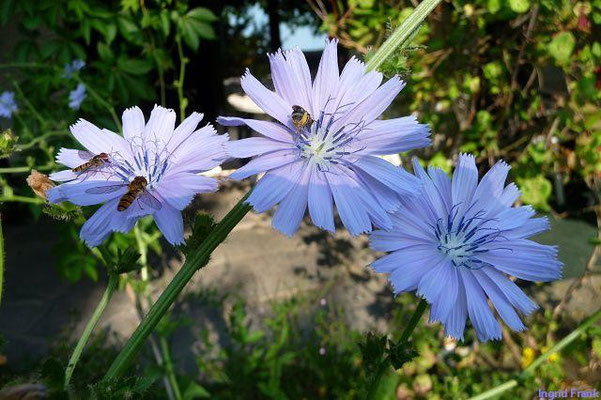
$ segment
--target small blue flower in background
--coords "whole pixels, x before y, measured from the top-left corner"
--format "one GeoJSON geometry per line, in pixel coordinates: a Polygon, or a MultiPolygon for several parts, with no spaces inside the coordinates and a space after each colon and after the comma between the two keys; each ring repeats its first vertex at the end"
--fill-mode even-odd
{"type": "Polygon", "coordinates": [[[87,97],[85,84],[79,83],[77,87],[69,93],[69,107],[74,110],[78,110],[80,108],[81,104],[85,99],[87,97]]]}
{"type": "Polygon", "coordinates": [[[461,340],[468,315],[480,340],[500,339],[502,335],[501,327],[487,303],[488,298],[503,321],[513,330],[520,331],[525,328],[515,309],[526,315],[538,307],[506,275],[530,281],[551,281],[561,277],[562,263],[557,260],[557,247],[539,244],[526,238],[550,229],[547,218],[532,218],[536,212],[529,206],[511,207],[521,194],[513,182],[505,187],[505,181],[510,167],[502,161],[495,164],[479,183],[474,157],[469,155],[460,155],[452,180],[440,169],[430,167],[427,174],[415,159],[414,170],[422,185],[418,196],[403,198],[401,206],[393,217],[394,228],[389,231],[376,231],[371,234],[371,248],[390,253],[371,264],[375,271],[388,274],[395,293],[415,290],[431,304],[430,320],[443,323],[447,335],[461,340]]]}
{"type": "Polygon", "coordinates": [[[246,201],[258,212],[264,212],[279,204],[271,224],[282,233],[292,236],[296,232],[307,209],[315,226],[334,232],[334,203],[346,228],[354,235],[372,230],[372,223],[383,228],[392,228],[392,221],[388,213],[398,208],[402,197],[415,192],[419,182],[414,176],[382,159],[380,155],[396,154],[429,145],[429,127],[418,123],[413,116],[377,121],[405,84],[396,76],[381,85],[383,75],[375,71],[367,72],[364,63],[355,58],[351,59],[339,75],[336,39],[326,43],[317,74],[313,82],[304,54],[298,49],[273,54],[269,56],[275,92],[266,88],[247,71],[241,80],[242,87],[248,96],[269,115],[274,118],[276,122],[232,117],[219,117],[217,122],[227,126],[247,125],[262,136],[230,142],[228,146],[231,157],[243,158],[254,157],[251,161],[230,176],[236,180],[265,172],[246,201]],[[293,105],[299,118],[306,112],[299,125],[292,120],[293,105]]]}
{"type": "Polygon", "coordinates": [[[99,245],[112,231],[127,232],[133,228],[137,220],[147,215],[153,215],[156,223],[166,239],[173,244],[181,244],[184,240],[184,230],[181,210],[189,204],[197,193],[217,191],[218,180],[197,174],[219,166],[227,157],[226,149],[227,135],[218,135],[211,125],[196,129],[203,117],[200,113],[193,113],[175,129],[176,114],[173,110],[155,106],[148,121],[138,107],[127,109],[123,114],[123,136],[98,127],[83,119],[71,126],[71,132],[86,150],[80,150],[61,148],[55,161],[71,169],[50,174],[51,180],[67,182],[46,192],[50,202],[69,201],[78,205],[84,206],[104,203],[83,226],[79,236],[91,247],[99,245]]]}
{"type": "Polygon", "coordinates": [[[72,77],[73,73],[82,69],[85,65],[85,61],[84,61],[80,59],[75,59],[77,60],[73,60],[70,64],[65,64],[64,69],[64,71],[62,75],[63,77],[69,79],[72,77]]]}
{"type": "Polygon", "coordinates": [[[8,119],[11,118],[12,114],[18,110],[14,97],[15,97],[15,92],[4,91],[0,96],[0,116],[8,119]]]}

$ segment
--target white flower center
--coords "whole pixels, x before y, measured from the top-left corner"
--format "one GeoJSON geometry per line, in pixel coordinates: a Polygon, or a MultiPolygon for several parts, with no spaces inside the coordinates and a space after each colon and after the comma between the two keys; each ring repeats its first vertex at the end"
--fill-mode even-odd
{"type": "Polygon", "coordinates": [[[336,156],[335,145],[331,136],[332,135],[325,135],[323,130],[319,130],[299,143],[299,147],[301,151],[301,156],[322,167],[326,166],[331,162],[332,158],[336,156]]]}

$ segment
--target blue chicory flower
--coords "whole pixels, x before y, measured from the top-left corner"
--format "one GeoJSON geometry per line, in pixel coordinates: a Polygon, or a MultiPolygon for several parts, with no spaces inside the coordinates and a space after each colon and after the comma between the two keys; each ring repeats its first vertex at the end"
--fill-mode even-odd
{"type": "Polygon", "coordinates": [[[155,106],[148,121],[138,107],[129,108],[123,114],[123,136],[97,127],[84,119],[71,126],[71,132],[86,150],[79,150],[62,148],[57,155],[57,162],[70,168],[50,175],[52,180],[66,182],[46,192],[50,202],[68,201],[81,206],[94,205],[104,203],[83,226],[79,236],[91,247],[99,245],[112,231],[129,232],[139,218],[152,214],[157,225],[167,240],[173,244],[181,244],[184,240],[184,230],[181,212],[192,200],[195,194],[216,191],[218,186],[216,179],[198,175],[219,165],[227,158],[226,147],[228,135],[217,135],[211,124],[195,130],[204,116],[194,112],[175,129],[176,114],[173,110],[155,106]],[[93,165],[86,164],[93,159],[98,161],[93,165]]]}
{"type": "Polygon", "coordinates": [[[69,93],[69,107],[74,110],[78,110],[81,104],[85,99],[87,97],[85,84],[79,83],[75,89],[69,93]]]}
{"type": "Polygon", "coordinates": [[[64,69],[62,76],[65,78],[70,79],[72,76],[74,72],[79,71],[85,66],[85,61],[84,61],[80,59],[75,59],[77,60],[74,60],[70,63],[65,64],[64,69]]]}
{"type": "Polygon", "coordinates": [[[388,213],[399,207],[401,197],[415,192],[419,182],[414,176],[377,156],[394,154],[429,145],[429,127],[418,123],[413,116],[376,121],[405,85],[396,75],[381,86],[382,74],[374,71],[367,72],[365,64],[355,58],[351,59],[339,75],[336,39],[327,42],[313,83],[305,57],[299,49],[269,55],[275,92],[268,89],[247,71],[241,79],[242,88],[251,99],[269,115],[274,118],[276,122],[232,117],[219,117],[217,122],[227,126],[247,125],[262,136],[230,142],[228,146],[231,157],[243,158],[254,157],[251,161],[230,176],[235,179],[241,179],[264,172],[264,177],[258,182],[247,201],[260,214],[279,204],[271,223],[275,228],[290,236],[296,232],[307,208],[315,225],[329,231],[335,231],[333,204],[334,202],[342,221],[351,234],[355,235],[372,230],[372,223],[383,228],[392,228],[392,222],[388,213]],[[293,106],[301,106],[315,121],[298,127],[292,119],[293,106]]]}
{"type": "Polygon", "coordinates": [[[447,335],[462,340],[468,314],[480,340],[500,339],[502,335],[501,327],[487,303],[488,298],[503,321],[516,332],[525,329],[515,309],[526,315],[538,307],[507,275],[530,281],[551,281],[561,277],[562,263],[557,260],[557,247],[537,243],[527,238],[550,228],[546,218],[532,218],[536,212],[529,206],[511,207],[521,194],[515,184],[504,185],[510,167],[502,161],[496,163],[478,184],[478,173],[473,155],[460,155],[452,180],[440,169],[430,167],[427,174],[415,159],[414,170],[422,185],[418,196],[401,199],[402,205],[393,216],[394,228],[389,231],[378,230],[371,234],[371,246],[374,250],[391,252],[371,264],[375,271],[388,274],[395,293],[415,290],[431,304],[430,320],[442,322],[447,335]]]}
{"type": "Polygon", "coordinates": [[[18,108],[14,98],[15,96],[15,92],[4,91],[0,96],[0,116],[8,119],[11,118],[12,114],[18,110],[18,108]]]}

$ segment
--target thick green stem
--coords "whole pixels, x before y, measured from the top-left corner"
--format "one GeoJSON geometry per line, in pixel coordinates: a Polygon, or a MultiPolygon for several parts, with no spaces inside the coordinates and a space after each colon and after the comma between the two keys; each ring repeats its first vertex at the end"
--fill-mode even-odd
{"type": "Polygon", "coordinates": [[[368,70],[377,69],[389,57],[390,57],[399,46],[406,45],[407,41],[425,19],[440,2],[442,0],[423,0],[416,8],[389,37],[369,60],[366,65],[368,70]]]}
{"type": "Polygon", "coordinates": [[[146,340],[166,312],[198,269],[206,265],[211,254],[219,244],[223,242],[231,231],[250,210],[251,206],[245,203],[248,192],[215,227],[210,234],[187,258],[185,263],[152,307],[119,354],[102,380],[107,381],[117,378],[123,374],[146,340]]]}
{"type": "Polygon", "coordinates": [[[407,326],[401,335],[400,342],[407,342],[416,327],[420,321],[424,313],[427,308],[428,303],[425,299],[421,299],[421,300],[413,314],[407,326]]]}
{"type": "Polygon", "coordinates": [[[107,287],[102,297],[97,305],[80,338],[72,354],[66,369],[64,386],[67,388],[75,368],[83,350],[88,341],[93,330],[107,306],[118,284],[118,275],[110,273],[107,287]]]}
{"type": "Polygon", "coordinates": [[[588,318],[573,331],[540,356],[518,375],[518,377],[510,380],[500,385],[470,399],[471,400],[485,400],[496,396],[518,385],[519,381],[529,375],[552,355],[560,351],[585,332],[587,328],[601,318],[601,308],[588,318]]]}

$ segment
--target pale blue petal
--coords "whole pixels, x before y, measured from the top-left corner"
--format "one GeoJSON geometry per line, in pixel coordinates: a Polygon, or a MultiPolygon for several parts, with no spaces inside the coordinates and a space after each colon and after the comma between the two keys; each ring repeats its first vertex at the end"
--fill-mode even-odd
{"type": "Polygon", "coordinates": [[[296,129],[290,130],[282,125],[277,123],[261,120],[247,119],[235,117],[225,117],[221,116],[216,119],[218,123],[224,126],[235,126],[246,125],[258,133],[266,137],[279,141],[287,143],[294,143],[293,132],[296,132],[296,129]]]}
{"type": "Polygon", "coordinates": [[[272,78],[276,92],[290,105],[299,105],[308,110],[312,110],[312,92],[311,77],[309,68],[303,53],[298,47],[284,52],[280,50],[273,54],[269,55],[272,78]]]}
{"type": "Polygon", "coordinates": [[[78,178],[78,174],[77,174],[73,172],[69,169],[70,170],[65,170],[52,173],[49,176],[50,179],[54,181],[70,181],[75,179],[78,178]]]}
{"type": "Polygon", "coordinates": [[[323,171],[318,171],[317,168],[313,168],[311,180],[309,184],[308,197],[308,206],[311,218],[313,222],[317,227],[333,232],[335,231],[333,211],[333,196],[323,171]]]}
{"type": "Polygon", "coordinates": [[[444,324],[446,334],[452,338],[463,341],[464,337],[464,332],[468,313],[467,309],[466,290],[462,280],[457,272],[458,289],[457,298],[444,324]]]}
{"type": "Polygon", "coordinates": [[[336,96],[334,100],[338,109],[349,111],[360,103],[369,96],[374,93],[376,89],[380,86],[382,79],[382,74],[376,71],[366,72],[366,67],[364,63],[353,56],[346,64],[341,74],[336,96]]]}
{"type": "Polygon", "coordinates": [[[81,119],[70,127],[71,132],[76,139],[88,150],[95,155],[99,154],[103,152],[111,155],[116,153],[125,158],[132,157],[130,149],[128,144],[123,137],[105,129],[100,129],[86,120],[81,119]]]}
{"type": "Polygon", "coordinates": [[[491,251],[480,254],[479,258],[483,261],[490,264],[499,270],[519,278],[532,281],[540,281],[542,282],[554,280],[561,278],[562,263],[556,259],[558,249],[554,246],[542,245],[527,239],[516,239],[506,242],[492,243],[487,246],[491,251]]]}
{"type": "Polygon", "coordinates": [[[278,151],[259,156],[253,159],[245,165],[231,174],[231,179],[240,180],[259,173],[283,166],[298,160],[298,150],[288,150],[278,151]]]}
{"type": "Polygon", "coordinates": [[[502,336],[501,326],[495,318],[487,302],[485,294],[483,290],[474,277],[472,272],[464,268],[459,268],[460,275],[464,285],[465,289],[468,313],[471,321],[476,331],[479,340],[483,341],[494,340],[500,340],[502,336]]]}
{"type": "Polygon", "coordinates": [[[400,167],[396,167],[388,162],[378,157],[370,156],[363,156],[358,159],[355,165],[377,180],[396,192],[401,195],[410,195],[416,193],[420,186],[420,181],[414,176],[410,174],[400,167]]]}
{"type": "Polygon", "coordinates": [[[529,237],[541,233],[550,229],[548,218],[544,217],[542,218],[532,218],[523,223],[522,225],[504,233],[503,235],[510,238],[516,238],[520,239],[529,237]]]}
{"type": "Polygon", "coordinates": [[[326,45],[321,58],[316,76],[313,85],[313,109],[321,111],[331,112],[334,107],[333,100],[328,103],[328,99],[336,98],[339,79],[337,48],[338,40],[335,39],[326,41],[326,45]]]}
{"type": "Polygon", "coordinates": [[[249,197],[246,202],[254,207],[255,211],[261,213],[270,209],[284,198],[293,188],[297,183],[300,178],[302,172],[304,171],[305,163],[301,161],[297,161],[269,171],[261,178],[253,189],[249,197]]]}
{"type": "Polygon", "coordinates": [[[103,203],[111,199],[122,196],[127,190],[127,185],[125,185],[112,191],[104,193],[87,193],[86,190],[121,185],[123,182],[111,181],[95,181],[87,180],[82,182],[65,183],[57,187],[62,197],[74,204],[82,206],[88,206],[103,203]]]}
{"type": "Polygon", "coordinates": [[[464,210],[471,205],[472,199],[478,183],[478,171],[475,163],[475,159],[474,155],[460,154],[453,176],[452,183],[452,199],[453,205],[461,204],[460,209],[464,210]]]}
{"type": "Polygon", "coordinates": [[[156,104],[145,127],[144,134],[145,139],[151,141],[157,141],[159,144],[166,145],[173,135],[175,127],[176,114],[174,110],[165,108],[156,104]]]}
{"type": "Polygon", "coordinates": [[[260,155],[279,150],[291,150],[295,148],[293,144],[285,143],[266,138],[256,137],[227,142],[227,146],[228,152],[231,157],[240,158],[246,158],[258,155],[260,155]]]}
{"type": "Polygon", "coordinates": [[[481,270],[475,270],[473,273],[478,282],[482,287],[503,321],[514,331],[521,331],[525,329],[525,327],[520,318],[505,295],[493,281],[481,270]]]}
{"type": "Polygon", "coordinates": [[[94,154],[88,151],[84,150],[71,149],[65,148],[61,148],[58,153],[56,157],[56,162],[66,166],[70,168],[74,168],[83,164],[89,161],[94,155],[94,154]]]}
{"type": "Polygon", "coordinates": [[[336,168],[332,168],[332,171],[326,173],[326,177],[330,186],[337,209],[343,224],[352,235],[358,235],[362,233],[369,232],[372,228],[370,218],[361,201],[355,194],[358,185],[343,172],[336,168]]]}
{"type": "Polygon", "coordinates": [[[183,210],[192,200],[196,194],[201,193],[215,192],[218,188],[218,181],[213,178],[184,172],[170,175],[168,179],[162,180],[159,186],[155,188],[159,195],[173,207],[178,210],[183,210]]]}
{"type": "Polygon", "coordinates": [[[512,305],[519,310],[522,314],[527,315],[538,309],[538,305],[533,301],[513,282],[502,273],[493,268],[483,268],[481,271],[489,277],[492,282],[497,285],[500,290],[507,298],[512,305]]]}
{"type": "Polygon", "coordinates": [[[145,128],[145,120],[144,115],[142,111],[139,107],[135,106],[125,110],[122,115],[123,127],[123,134],[126,139],[141,138],[145,128]]]}
{"type": "Polygon", "coordinates": [[[305,168],[299,180],[279,204],[273,216],[272,222],[272,226],[284,234],[290,237],[294,235],[298,229],[301,223],[307,207],[308,189],[308,184],[311,173],[310,169],[305,168]]]}
{"type": "Polygon", "coordinates": [[[432,306],[430,316],[430,321],[444,321],[454,304],[457,294],[457,284],[456,267],[453,266],[449,259],[445,258],[432,267],[423,275],[418,284],[417,290],[417,294],[427,300],[432,306]]]}
{"type": "Polygon", "coordinates": [[[421,239],[409,236],[399,230],[394,229],[389,231],[383,230],[379,230],[373,231],[370,235],[370,246],[373,250],[380,251],[385,251],[387,252],[399,250],[410,246],[427,244],[430,243],[421,239]]]}
{"type": "Polygon", "coordinates": [[[261,83],[247,70],[241,79],[241,85],[245,93],[251,98],[254,103],[268,114],[284,125],[289,127],[292,131],[295,129],[290,118],[290,115],[292,111],[290,105],[285,102],[280,96],[268,89],[261,83]]]}
{"type": "Polygon", "coordinates": [[[180,211],[165,203],[161,209],[161,210],[154,212],[154,219],[157,226],[167,241],[174,245],[184,244],[184,234],[183,219],[180,211]]]}
{"type": "Polygon", "coordinates": [[[118,199],[114,199],[101,206],[84,224],[80,232],[81,239],[90,247],[95,247],[101,244],[104,239],[109,235],[112,230],[111,224],[117,212],[117,207],[118,199]]]}
{"type": "Polygon", "coordinates": [[[368,128],[361,132],[359,138],[366,147],[365,151],[369,154],[378,155],[384,155],[404,152],[429,146],[431,143],[429,126],[424,124],[419,124],[414,116],[409,116],[395,119],[373,121],[368,128]]]}
{"type": "Polygon", "coordinates": [[[400,205],[399,195],[394,191],[382,183],[375,179],[370,175],[359,169],[354,170],[354,171],[360,179],[365,190],[371,193],[385,211],[391,213],[397,210],[400,205]]]}

